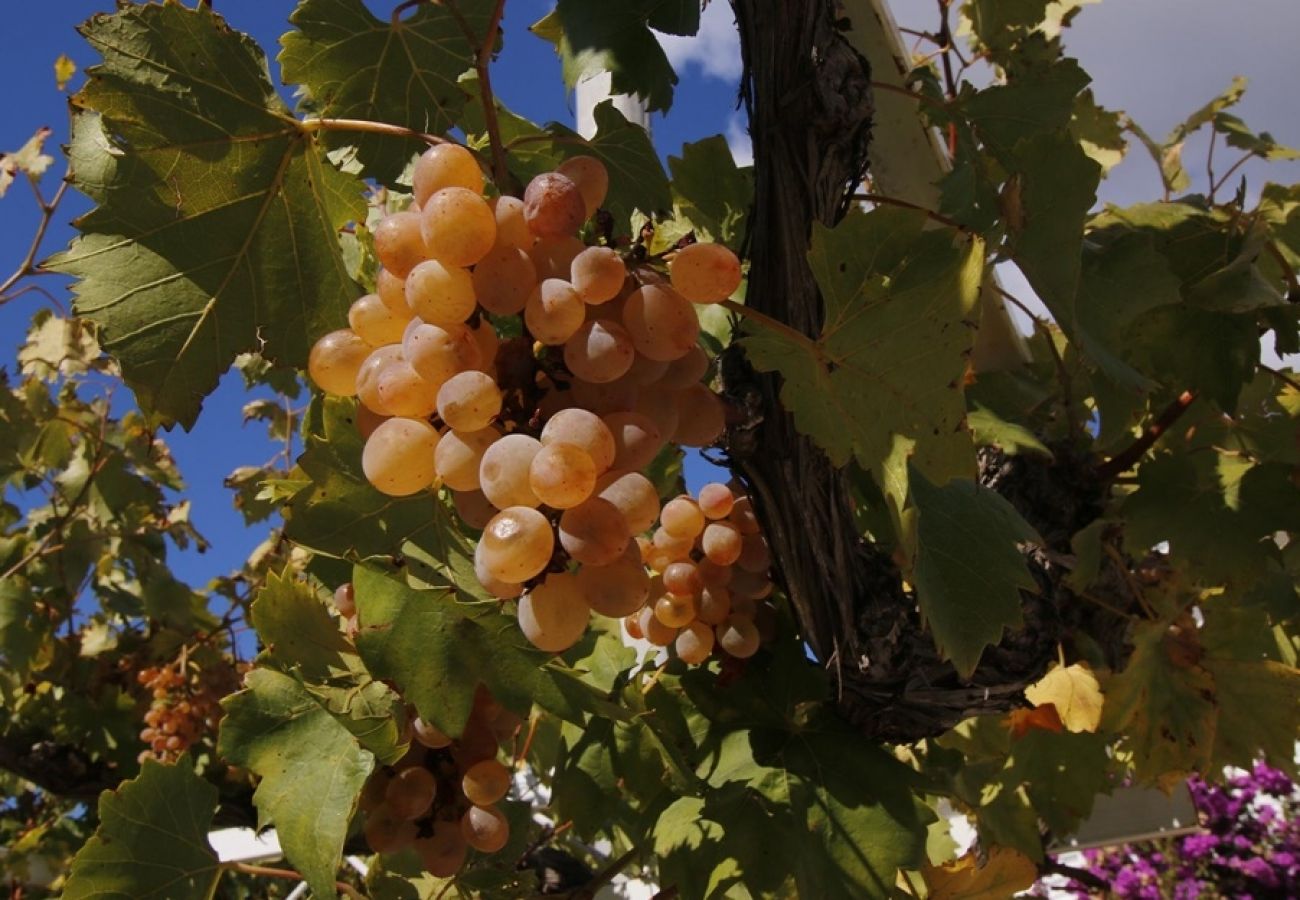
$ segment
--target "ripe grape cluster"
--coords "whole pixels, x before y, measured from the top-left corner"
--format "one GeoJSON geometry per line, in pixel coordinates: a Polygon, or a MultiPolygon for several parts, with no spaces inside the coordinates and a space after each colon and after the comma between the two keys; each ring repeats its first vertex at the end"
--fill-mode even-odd
{"type": "Polygon", "coordinates": [[[421,719],[413,719],[411,750],[394,765],[380,768],[367,780],[359,804],[365,815],[363,834],[374,853],[393,853],[411,846],[427,871],[439,878],[451,877],[463,866],[470,848],[488,854],[502,850],[509,838],[509,822],[496,805],[507,795],[512,782],[511,770],[497,759],[499,744],[514,734],[521,720],[495,702],[480,686],[463,735],[455,741],[421,719]]]}
{"type": "Polygon", "coordinates": [[[151,702],[143,717],[145,726],[140,733],[140,738],[149,747],[140,753],[140,759],[153,758],[163,761],[173,761],[204,736],[215,734],[221,715],[220,700],[234,689],[238,676],[234,669],[225,666],[203,667],[183,653],[176,661],[140,670],[137,676],[138,683],[151,693],[151,702]]]}
{"type": "Polygon", "coordinates": [[[644,472],[667,443],[698,447],[714,443],[725,429],[725,405],[704,381],[712,362],[699,341],[700,325],[694,304],[724,302],[742,281],[740,261],[727,247],[711,243],[686,244],[668,257],[667,277],[652,265],[629,266],[613,245],[586,245],[578,233],[605,199],[609,176],[598,159],[580,155],[531,180],[521,198],[485,195],[485,179],[473,155],[463,147],[442,143],[422,155],[415,168],[411,208],[385,216],[374,228],[374,250],[382,266],[374,292],[353,303],[348,328],[322,336],[310,353],[309,375],[322,391],[359,398],[358,425],[365,439],[361,466],[374,487],[386,494],[405,497],[439,484],[448,489],[463,522],[482,532],[474,561],[482,587],[500,599],[517,599],[520,628],[531,643],[548,652],[561,652],[583,636],[591,611],[623,617],[644,605],[653,588],[634,539],[659,518],[660,496],[644,472]]]}
{"type": "Polygon", "coordinates": [[[705,662],[717,647],[735,659],[752,657],[764,639],[770,639],[775,629],[775,609],[766,601],[775,587],[767,575],[772,560],[748,497],[736,493],[725,484],[711,483],[701,488],[696,499],[684,494],[667,502],[659,515],[659,526],[650,538],[638,537],[640,561],[657,573],[649,581],[644,603],[626,612],[623,625],[631,636],[663,648],[673,644],[677,656],[691,665],[705,662]]]}

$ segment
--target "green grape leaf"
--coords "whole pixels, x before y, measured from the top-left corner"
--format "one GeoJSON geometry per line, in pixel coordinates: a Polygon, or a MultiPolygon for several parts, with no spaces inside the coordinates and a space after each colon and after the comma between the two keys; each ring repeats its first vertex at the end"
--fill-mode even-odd
{"type": "MultiPolygon", "coordinates": [[[[481,0],[459,1],[454,7],[440,3],[423,3],[397,22],[377,19],[361,0],[304,0],[289,17],[297,29],[284,34],[278,59],[286,82],[305,86],[314,112],[323,117],[360,119],[398,124],[440,136],[457,124],[468,95],[457,79],[473,66],[477,45],[472,44],[459,19],[476,35],[485,35],[491,3],[481,0]]],[[[423,142],[389,135],[344,133],[331,137],[331,145],[353,145],[368,175],[392,185],[413,157],[427,148],[423,142]]]]}
{"type": "Polygon", "coordinates": [[[548,125],[547,130],[558,138],[553,147],[564,158],[579,155],[591,155],[600,159],[607,169],[610,177],[610,187],[604,206],[621,223],[627,222],[636,209],[648,214],[672,210],[672,196],[669,182],[661,161],[645,129],[627,119],[614,105],[612,100],[605,100],[596,106],[593,113],[597,131],[590,140],[583,140],[577,133],[558,123],[548,125]]]}
{"type": "Polygon", "coordinates": [[[1030,429],[1020,424],[1006,420],[987,407],[975,403],[967,417],[967,423],[977,444],[995,446],[1012,455],[1023,453],[1036,453],[1051,458],[1052,452],[1030,429]]]}
{"type": "Polygon", "coordinates": [[[100,823],[93,836],[75,856],[62,897],[72,900],[95,898],[122,898],[126,900],[210,900],[223,871],[207,839],[218,803],[218,790],[196,774],[187,758],[169,766],[147,758],[138,777],[123,782],[116,790],[101,793],[98,810],[100,823]]]}
{"type": "Polygon", "coordinates": [[[1089,83],[1089,77],[1073,59],[1060,59],[1047,66],[1034,66],[1022,71],[1010,71],[1007,84],[997,84],[969,95],[962,100],[961,109],[991,154],[1012,172],[1021,171],[1020,167],[1036,154],[1017,145],[1039,138],[1062,134],[1070,124],[1076,97],[1089,83]]]}
{"type": "Polygon", "coordinates": [[[251,621],[268,654],[289,665],[298,667],[307,679],[317,680],[346,669],[344,654],[355,653],[322,602],[306,583],[294,577],[291,568],[287,567],[280,574],[270,573],[251,607],[251,621]]]}
{"type": "Polygon", "coordinates": [[[1294,774],[1297,770],[1294,760],[1295,737],[1300,731],[1300,670],[1281,662],[1263,659],[1241,660],[1209,656],[1202,662],[1214,679],[1216,700],[1219,712],[1212,754],[1215,766],[1249,767],[1262,753],[1272,764],[1294,774]]]}
{"type": "Polygon", "coordinates": [[[1127,154],[1128,142],[1124,134],[1124,118],[1122,114],[1105,109],[1097,104],[1092,91],[1088,89],[1083,91],[1076,97],[1073,115],[1069,127],[1070,134],[1080,145],[1086,154],[1101,167],[1103,176],[1123,160],[1127,154]]]}
{"type": "Polygon", "coordinates": [[[1300,150],[1280,144],[1267,132],[1256,134],[1250,130],[1240,118],[1227,113],[1220,112],[1214,116],[1213,125],[1215,131],[1224,135],[1228,145],[1247,151],[1269,161],[1289,161],[1300,159],[1300,150]]]}
{"type": "Polygon", "coordinates": [[[1103,710],[1102,729],[1126,735],[1136,775],[1144,781],[1154,781],[1181,773],[1207,770],[1216,738],[1217,715],[1213,677],[1196,662],[1197,648],[1188,646],[1193,639],[1185,625],[1172,634],[1169,620],[1139,622],[1133,629],[1131,639],[1134,649],[1125,668],[1104,682],[1105,704],[1103,710]]]}
{"type": "Polygon", "coordinates": [[[355,642],[368,670],[376,677],[394,682],[422,717],[452,736],[461,734],[471,711],[476,687],[482,683],[499,703],[525,717],[535,703],[570,720],[582,721],[582,697],[591,689],[546,663],[550,656],[530,648],[514,621],[497,613],[495,607],[471,606],[455,602],[453,595],[445,591],[416,590],[373,570],[357,566],[353,578],[361,629],[355,642]]]}
{"type": "Polygon", "coordinates": [[[1022,625],[1020,590],[1033,591],[1037,587],[1016,544],[1042,540],[1008,501],[991,489],[961,478],[936,487],[914,468],[909,473],[910,492],[918,513],[916,544],[913,577],[920,608],[934,636],[939,653],[952,661],[961,677],[969,677],[976,667],[984,647],[1001,641],[1004,630],[1022,625]]]}
{"type": "Polygon", "coordinates": [[[672,177],[672,193],[678,209],[695,227],[701,239],[717,241],[736,249],[746,233],[749,210],[753,199],[752,167],[738,168],[725,137],[717,135],[706,139],[683,145],[680,156],[669,156],[668,162],[672,177]]]}
{"type": "Polygon", "coordinates": [[[963,373],[973,338],[972,317],[983,273],[983,244],[938,230],[924,230],[925,215],[906,210],[879,208],[867,213],[852,211],[833,229],[815,225],[809,259],[824,300],[825,318],[819,337],[809,340],[789,330],[749,318],[742,343],[750,360],[759,371],[779,371],[784,381],[780,399],[793,414],[796,426],[823,448],[838,467],[854,457],[864,469],[876,469],[890,456],[897,436],[916,441],[914,461],[932,478],[941,479],[973,472],[970,440],[964,429],[963,373]]]}
{"type": "Polygon", "coordinates": [[[657,29],[692,35],[698,27],[699,9],[694,10],[694,27],[681,11],[687,4],[675,3],[666,5],[655,0],[627,0],[617,3],[606,3],[599,0],[559,0],[553,12],[532,27],[534,33],[553,44],[560,58],[565,85],[571,89],[580,81],[603,72],[610,72],[613,93],[634,94],[644,98],[650,111],[667,111],[672,102],[674,89],[678,79],[663,49],[651,30],[649,20],[653,15],[657,29]]]}
{"type": "Polygon", "coordinates": [[[189,428],[194,423],[203,399],[239,353],[258,349],[277,365],[302,366],[314,337],[341,324],[357,289],[344,268],[337,235],[343,224],[364,218],[363,183],[333,168],[311,135],[292,119],[273,90],[260,49],[203,5],[193,9],[171,3],[129,6],[91,19],[82,31],[103,59],[73,103],[77,107],[70,150],[74,185],[99,205],[76,222],[81,235],[49,265],[77,278],[75,311],[96,323],[105,349],[121,361],[124,376],[144,409],[189,428]]]}
{"type": "Polygon", "coordinates": [[[1097,795],[1110,790],[1110,756],[1108,750],[1113,737],[1104,734],[1055,732],[1040,729],[1032,729],[1012,744],[1012,758],[1002,776],[1002,784],[1014,787],[1022,783],[1030,802],[1055,834],[1068,834],[1090,815],[1097,795]]]}
{"type": "Polygon", "coordinates": [[[295,677],[260,666],[247,674],[244,689],[222,701],[226,714],[221,725],[218,751],[224,758],[261,776],[253,799],[258,811],[259,829],[273,823],[285,853],[318,896],[332,896],[343,845],[362,785],[375,766],[375,758],[295,677]]]}

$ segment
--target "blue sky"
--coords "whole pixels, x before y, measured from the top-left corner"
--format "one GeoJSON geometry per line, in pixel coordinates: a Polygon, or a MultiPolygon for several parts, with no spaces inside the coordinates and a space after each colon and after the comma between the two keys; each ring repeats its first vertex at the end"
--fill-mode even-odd
{"type": "MultiPolygon", "coordinates": [[[[1294,0],[1112,0],[1084,10],[1066,36],[1067,47],[1093,76],[1096,95],[1103,105],[1126,109],[1150,132],[1160,137],[1194,108],[1224,88],[1235,74],[1248,75],[1252,85],[1237,113],[1256,129],[1270,130],[1282,142],[1300,147],[1300,97],[1293,43],[1300,30],[1300,4],[1294,0]]],[[[263,534],[262,528],[245,529],[221,481],[234,466],[261,463],[276,451],[257,424],[240,429],[240,408],[247,398],[236,376],[228,376],[208,404],[193,433],[172,432],[167,438],[190,485],[196,524],[215,546],[205,557],[185,556],[178,561],[178,574],[198,586],[210,577],[237,567],[263,534]]],[[[112,0],[58,0],[52,3],[9,3],[0,35],[0,82],[8,86],[0,130],[0,148],[17,149],[39,125],[50,125],[61,143],[67,136],[66,98],[55,87],[51,64],[61,52],[69,55],[83,68],[94,60],[72,28],[95,12],[112,10],[112,0]]],[[[725,133],[739,159],[748,158],[743,118],[735,111],[740,58],[728,3],[715,0],[706,11],[701,36],[664,42],[682,78],[671,114],[654,119],[654,137],[661,154],[675,153],[683,142],[725,133]]],[[[504,54],[494,74],[494,86],[506,105],[533,120],[573,120],[551,46],[527,33],[526,27],[550,9],[550,0],[512,0],[507,5],[504,54]]],[[[273,59],[294,3],[289,0],[215,0],[215,7],[236,27],[252,34],[273,59]]],[[[0,202],[0,268],[5,275],[19,263],[36,223],[36,211],[25,185],[18,183],[0,202]]],[[[1121,203],[1153,198],[1158,184],[1151,161],[1133,152],[1103,186],[1103,200],[1121,203]]],[[[11,360],[28,320],[42,299],[28,295],[0,309],[0,364],[11,360]]],[[[933,0],[896,0],[892,8],[901,25],[922,29],[935,27],[933,0]]],[[[85,200],[70,193],[50,231],[45,248],[52,253],[72,236],[69,219],[86,208],[85,200]]],[[[1270,166],[1267,178],[1300,182],[1300,164],[1270,166]]],[[[1193,139],[1186,151],[1194,177],[1202,175],[1204,143],[1193,139]]],[[[1265,174],[1254,164],[1244,169],[1258,189],[1265,174]]],[[[62,169],[57,164],[45,180],[51,194],[62,169]]],[[[368,5],[384,16],[393,4],[368,0],[368,5]]],[[[66,303],[66,289],[46,283],[66,303]]],[[[702,472],[693,469],[691,482],[702,481],[702,472]]]]}

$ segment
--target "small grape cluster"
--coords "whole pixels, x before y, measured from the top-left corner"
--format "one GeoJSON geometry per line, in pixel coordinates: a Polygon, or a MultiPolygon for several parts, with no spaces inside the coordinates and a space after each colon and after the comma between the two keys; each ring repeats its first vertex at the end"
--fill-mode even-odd
{"type": "Polygon", "coordinates": [[[427,871],[438,878],[452,877],[464,864],[470,848],[488,854],[502,850],[509,838],[509,822],[496,805],[508,794],[512,781],[511,769],[497,760],[499,744],[515,733],[521,720],[495,702],[480,686],[463,736],[455,740],[418,718],[411,723],[412,749],[394,765],[380,768],[368,779],[360,797],[360,807],[366,816],[362,833],[373,852],[390,854],[411,846],[427,871]]]}
{"type": "Polygon", "coordinates": [[[629,635],[661,647],[673,646],[677,656],[689,664],[705,663],[716,647],[738,660],[752,656],[775,632],[775,608],[766,601],[775,588],[768,576],[772,558],[748,497],[719,482],[701,487],[696,499],[684,494],[666,503],[659,516],[659,526],[650,538],[638,538],[641,562],[657,573],[651,580],[645,604],[625,616],[624,625],[629,635]]]}
{"type": "Polygon", "coordinates": [[[725,406],[703,381],[710,368],[694,303],[722,303],[741,284],[741,263],[727,247],[711,243],[689,243],[670,256],[667,279],[649,265],[630,268],[614,246],[586,246],[577,233],[605,200],[609,174],[594,157],[578,156],[531,180],[522,197],[485,197],[484,175],[468,149],[443,143],[423,154],[415,168],[412,207],[385,217],[374,228],[375,253],[381,263],[376,292],[358,299],[349,312],[349,328],[322,336],[310,352],[309,375],[322,391],[359,398],[364,474],[382,493],[405,497],[441,483],[466,524],[482,531],[474,565],[481,585],[499,599],[518,599],[519,626],[534,645],[551,653],[569,648],[584,633],[591,610],[619,617],[644,604],[651,586],[632,537],[649,529],[659,514],[660,498],[644,471],[667,443],[703,447],[717,440],[725,428],[725,406]],[[489,315],[504,325],[515,316],[523,336],[502,341],[489,315]]]}
{"type": "Polygon", "coordinates": [[[233,669],[224,666],[204,668],[183,653],[175,662],[141,669],[137,676],[138,683],[151,693],[152,700],[143,717],[145,726],[140,733],[140,738],[149,747],[140,753],[140,759],[153,758],[162,761],[173,761],[204,736],[215,734],[221,715],[220,700],[234,689],[238,677],[233,669]]]}

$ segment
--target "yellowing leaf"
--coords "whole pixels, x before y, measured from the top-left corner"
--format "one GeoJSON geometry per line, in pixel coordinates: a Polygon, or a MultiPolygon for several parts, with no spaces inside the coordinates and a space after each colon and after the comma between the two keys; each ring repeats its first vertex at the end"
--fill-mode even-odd
{"type": "Polygon", "coordinates": [[[0,197],[3,196],[20,171],[33,178],[40,178],[54,161],[53,157],[43,153],[44,142],[53,131],[44,125],[18,150],[12,153],[0,154],[0,197]]]}
{"type": "Polygon", "coordinates": [[[75,74],[77,70],[77,66],[75,62],[65,54],[61,54],[54,62],[54,70],[57,86],[60,91],[64,90],[71,79],[75,74]]]}
{"type": "Polygon", "coordinates": [[[980,867],[974,854],[968,854],[941,867],[927,866],[922,872],[929,891],[929,900],[1003,900],[1031,887],[1037,879],[1037,869],[1033,862],[1020,851],[1004,847],[995,846],[990,849],[987,861],[980,867]]]}
{"type": "Polygon", "coordinates": [[[1047,704],[1054,705],[1066,729],[1073,732],[1095,732],[1100,723],[1103,703],[1103,698],[1098,681],[1085,663],[1076,663],[1069,666],[1055,666],[1040,680],[1026,689],[1025,697],[1037,707],[1047,704]]]}
{"type": "Polygon", "coordinates": [[[1018,739],[1023,737],[1032,730],[1040,730],[1058,733],[1065,731],[1064,726],[1055,706],[1050,703],[1030,709],[1019,709],[1013,710],[1006,716],[1006,723],[1013,737],[1018,739]]]}

